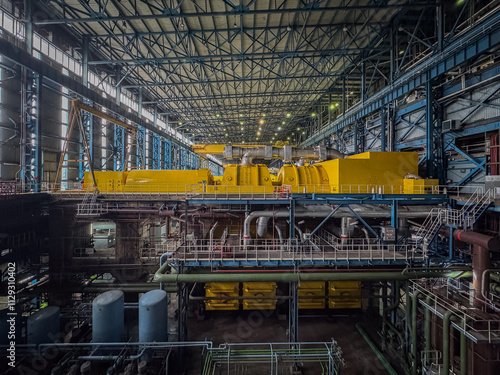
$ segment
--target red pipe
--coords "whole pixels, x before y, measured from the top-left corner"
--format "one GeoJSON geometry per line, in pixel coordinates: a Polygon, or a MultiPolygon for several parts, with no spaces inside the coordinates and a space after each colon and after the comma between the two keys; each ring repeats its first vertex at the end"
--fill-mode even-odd
{"type": "MultiPolygon", "coordinates": [[[[490,252],[496,252],[500,251],[500,240],[494,237],[489,236],[471,231],[461,230],[454,230],[454,237],[460,241],[473,245],[472,263],[473,277],[473,287],[475,295],[474,301],[474,305],[478,306],[482,305],[481,296],[481,291],[483,290],[482,279],[483,273],[490,268],[490,252]]],[[[486,285],[484,286],[485,290],[489,290],[489,277],[487,274],[484,279],[486,285]]]]}

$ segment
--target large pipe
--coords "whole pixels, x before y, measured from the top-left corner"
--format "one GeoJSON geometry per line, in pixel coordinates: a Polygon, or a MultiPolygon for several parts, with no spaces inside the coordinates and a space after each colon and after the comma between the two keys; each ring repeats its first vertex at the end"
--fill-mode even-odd
{"type": "Polygon", "coordinates": [[[165,283],[226,282],[290,282],[313,281],[355,281],[378,280],[382,281],[395,280],[406,280],[424,278],[429,278],[446,277],[450,271],[419,271],[401,272],[397,271],[381,272],[374,271],[366,272],[325,272],[309,273],[281,272],[251,273],[245,272],[223,273],[183,274],[165,274],[168,268],[168,264],[163,264],[154,275],[154,281],[165,283]]]}
{"type": "Polygon", "coordinates": [[[413,375],[417,375],[417,322],[418,300],[421,293],[420,291],[416,291],[413,295],[412,300],[412,314],[411,337],[411,342],[412,362],[412,366],[411,370],[413,375]]]}
{"type": "Polygon", "coordinates": [[[480,297],[483,290],[489,290],[489,275],[487,271],[490,267],[490,256],[489,252],[496,252],[500,251],[500,239],[471,231],[463,230],[455,230],[453,233],[454,238],[460,241],[473,245],[472,263],[473,275],[473,288],[475,292],[474,305],[478,306],[482,304],[479,297],[480,297]]]}
{"type": "MultiPolygon", "coordinates": [[[[243,231],[244,245],[246,247],[248,239],[250,239],[250,226],[253,219],[257,217],[287,217],[291,216],[289,210],[280,210],[278,211],[255,211],[248,214],[245,219],[243,231]]],[[[327,208],[318,210],[314,209],[302,209],[298,208],[295,212],[295,217],[309,217],[320,218],[328,216],[332,211],[331,206],[327,208]]],[[[359,216],[373,218],[389,218],[391,214],[390,210],[356,210],[359,216]]],[[[398,213],[398,217],[428,217],[428,211],[419,211],[413,212],[405,209],[398,213]]],[[[356,216],[349,210],[339,209],[335,214],[336,218],[348,217],[353,218],[356,216]]]]}
{"type": "Polygon", "coordinates": [[[449,374],[450,362],[450,325],[451,321],[456,321],[456,317],[453,314],[453,312],[448,310],[443,315],[443,349],[442,347],[443,353],[443,374],[449,374]]]}
{"type": "Polygon", "coordinates": [[[257,219],[257,236],[261,238],[262,238],[266,237],[267,233],[267,228],[270,217],[262,216],[257,219]]]}
{"type": "Polygon", "coordinates": [[[300,160],[300,159],[311,160],[328,160],[340,158],[344,158],[343,154],[337,150],[328,148],[324,146],[318,146],[301,149],[295,148],[291,146],[277,147],[268,146],[251,148],[234,147],[229,145],[224,148],[223,153],[224,158],[229,159],[238,158],[242,158],[241,165],[250,165],[253,158],[262,158],[268,160],[275,158],[281,159],[285,161],[300,160]]]}
{"type": "Polygon", "coordinates": [[[364,331],[359,324],[355,324],[358,331],[376,355],[390,375],[397,375],[397,373],[384,356],[379,350],[368,336],[364,331]]]}

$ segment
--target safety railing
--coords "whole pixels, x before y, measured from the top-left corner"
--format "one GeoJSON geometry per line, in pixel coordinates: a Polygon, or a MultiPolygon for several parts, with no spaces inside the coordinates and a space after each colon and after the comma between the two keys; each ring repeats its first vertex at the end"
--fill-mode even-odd
{"type": "Polygon", "coordinates": [[[282,242],[273,240],[260,240],[256,243],[233,245],[225,245],[219,240],[213,240],[213,250],[210,250],[210,244],[205,240],[196,240],[190,241],[179,247],[172,257],[181,262],[199,262],[203,261],[216,262],[232,261],[241,262],[284,261],[385,261],[398,261],[407,262],[413,260],[423,260],[425,255],[414,250],[412,245],[387,244],[379,243],[374,244],[362,239],[348,240],[344,243],[340,243],[336,246],[326,245],[319,243],[299,243],[295,240],[286,240],[282,242]]]}
{"type": "Polygon", "coordinates": [[[342,351],[335,340],[329,342],[263,343],[225,343],[216,348],[208,348],[204,353],[203,367],[202,374],[206,375],[218,373],[225,373],[234,375],[255,373],[256,367],[261,374],[277,375],[288,373],[295,364],[300,363],[302,368],[308,373],[331,375],[340,374],[345,364],[342,355],[342,351]]]}
{"type": "MultiPolygon", "coordinates": [[[[425,186],[385,185],[375,184],[354,184],[332,185],[317,184],[297,185],[273,186],[248,185],[246,186],[228,185],[177,184],[167,183],[163,184],[135,184],[131,186],[124,185],[118,187],[114,185],[107,187],[100,186],[99,194],[114,195],[118,197],[135,196],[169,196],[188,199],[194,196],[198,197],[218,199],[236,199],[252,197],[267,199],[290,199],[295,194],[383,194],[387,195],[396,194],[444,194],[456,198],[468,199],[474,194],[485,195],[484,186],[476,185],[459,186],[447,185],[425,186]]],[[[69,181],[56,184],[45,182],[37,184],[24,184],[17,182],[7,181],[6,192],[13,192],[17,194],[39,192],[48,192],[63,195],[67,197],[78,197],[85,193],[90,186],[82,187],[82,183],[78,181],[69,181]]],[[[494,189],[489,193],[490,199],[500,199],[500,190],[494,189]]]]}
{"type": "Polygon", "coordinates": [[[467,299],[473,300],[477,298],[472,292],[462,288],[458,288],[446,278],[432,280],[428,279],[425,281],[412,281],[410,285],[410,292],[413,296],[418,290],[420,294],[421,303],[425,304],[427,308],[439,315],[443,315],[447,311],[451,311],[457,319],[452,323],[454,327],[472,338],[477,342],[500,343],[500,321],[495,314],[486,315],[481,313],[477,314],[477,308],[465,308],[463,303],[456,303],[459,301],[463,301],[465,292],[467,299]]]}
{"type": "Polygon", "coordinates": [[[103,203],[80,203],[82,204],[77,204],[77,216],[97,216],[108,213],[108,205],[103,203]]]}

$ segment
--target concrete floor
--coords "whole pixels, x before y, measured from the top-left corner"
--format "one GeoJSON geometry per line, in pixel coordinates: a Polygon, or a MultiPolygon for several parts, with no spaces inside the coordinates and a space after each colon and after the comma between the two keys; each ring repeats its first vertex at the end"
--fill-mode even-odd
{"type": "MultiPolygon", "coordinates": [[[[332,338],[338,342],[342,350],[346,366],[342,370],[342,375],[379,375],[388,373],[355,327],[355,323],[359,323],[369,331],[375,325],[373,320],[359,316],[348,315],[330,316],[323,315],[313,316],[302,311],[299,320],[299,341],[306,342],[330,342],[332,338]]],[[[288,321],[278,318],[274,312],[259,311],[247,312],[221,312],[207,313],[206,320],[200,320],[195,317],[188,319],[188,341],[194,341],[205,340],[212,341],[215,347],[224,342],[241,343],[276,342],[287,342],[288,321]]],[[[198,353],[193,352],[188,362],[190,363],[188,374],[199,374],[199,368],[200,362],[198,353]]],[[[265,375],[265,372],[253,366],[252,369],[240,372],[246,374],[252,374],[265,375]]]]}

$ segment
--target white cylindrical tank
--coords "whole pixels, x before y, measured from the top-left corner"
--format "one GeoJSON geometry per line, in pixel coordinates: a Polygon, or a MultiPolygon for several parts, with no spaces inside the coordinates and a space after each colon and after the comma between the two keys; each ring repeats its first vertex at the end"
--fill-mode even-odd
{"type": "Polygon", "coordinates": [[[58,342],[58,335],[60,332],[60,308],[55,306],[50,306],[45,308],[44,308],[29,316],[27,320],[27,343],[36,345],[44,343],[58,342]]]}
{"type": "Polygon", "coordinates": [[[124,295],[122,291],[118,290],[111,290],[97,296],[93,301],[92,312],[92,342],[96,343],[109,342],[121,342],[124,329],[124,295]]]}
{"type": "Polygon", "coordinates": [[[142,296],[139,302],[139,342],[165,342],[168,340],[167,321],[168,317],[167,312],[167,293],[163,290],[152,290],[142,296]]]}

